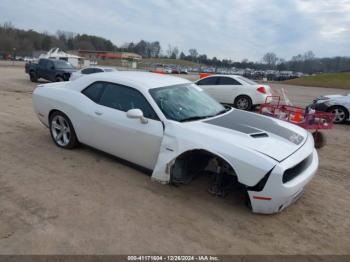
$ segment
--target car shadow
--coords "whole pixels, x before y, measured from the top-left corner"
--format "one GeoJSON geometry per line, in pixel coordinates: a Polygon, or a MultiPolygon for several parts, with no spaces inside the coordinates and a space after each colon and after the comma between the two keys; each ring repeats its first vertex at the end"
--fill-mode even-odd
{"type": "MultiPolygon", "coordinates": [[[[201,174],[194,177],[190,183],[186,184],[178,184],[176,185],[172,184],[164,185],[164,190],[158,192],[158,194],[162,194],[161,192],[166,195],[171,192],[172,192],[172,188],[176,188],[177,192],[177,195],[180,195],[184,197],[191,195],[191,198],[195,201],[204,201],[210,203],[214,205],[218,205],[222,208],[226,208],[229,206],[234,207],[242,212],[251,213],[250,209],[246,207],[245,199],[246,195],[242,192],[241,188],[238,184],[234,184],[227,193],[224,197],[211,194],[208,189],[212,185],[213,177],[207,174],[201,174]],[[166,186],[169,186],[167,191],[166,186]]],[[[126,160],[102,151],[94,148],[87,145],[82,145],[79,147],[83,150],[87,150],[93,153],[98,157],[98,162],[102,158],[110,160],[134,169],[147,176],[151,178],[153,170],[148,169],[126,160]]]]}
{"type": "Polygon", "coordinates": [[[106,158],[110,160],[115,161],[119,163],[135,169],[145,174],[146,175],[151,176],[153,171],[144,167],[138,165],[134,163],[130,162],[126,160],[110,154],[87,145],[80,145],[80,146],[82,149],[86,149],[98,155],[106,158]]]}

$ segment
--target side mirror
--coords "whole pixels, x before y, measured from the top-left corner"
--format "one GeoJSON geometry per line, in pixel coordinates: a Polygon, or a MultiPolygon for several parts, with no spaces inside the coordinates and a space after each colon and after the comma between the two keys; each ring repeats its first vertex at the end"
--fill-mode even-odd
{"type": "Polygon", "coordinates": [[[51,68],[51,70],[55,70],[55,66],[51,66],[50,70],[51,68]]]}
{"type": "Polygon", "coordinates": [[[131,109],[127,111],[127,114],[126,112],[128,118],[136,119],[140,119],[141,123],[145,124],[149,122],[148,121],[145,117],[144,119],[143,112],[139,109],[131,109]]]}

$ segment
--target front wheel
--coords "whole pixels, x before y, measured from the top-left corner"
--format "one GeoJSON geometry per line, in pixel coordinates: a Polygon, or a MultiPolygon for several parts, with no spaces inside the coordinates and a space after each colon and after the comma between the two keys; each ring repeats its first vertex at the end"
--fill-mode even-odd
{"type": "Polygon", "coordinates": [[[55,82],[63,82],[64,80],[64,78],[60,76],[57,76],[55,80],[57,81],[55,82]]]}
{"type": "Polygon", "coordinates": [[[33,82],[37,82],[37,76],[35,72],[31,72],[29,73],[30,79],[30,81],[33,82]]]}
{"type": "Polygon", "coordinates": [[[60,147],[66,149],[71,149],[77,146],[78,145],[78,141],[72,124],[68,117],[64,114],[62,112],[56,111],[50,117],[50,130],[51,136],[55,144],[60,147]]]}
{"type": "Polygon", "coordinates": [[[242,110],[246,110],[248,111],[252,109],[252,101],[250,97],[243,95],[242,96],[238,96],[235,100],[233,105],[234,105],[235,108],[242,110]]]}
{"type": "Polygon", "coordinates": [[[335,117],[334,123],[342,123],[346,121],[347,118],[348,120],[349,115],[347,114],[349,114],[344,107],[340,106],[334,106],[329,109],[330,113],[331,111],[335,116],[335,117]]]}

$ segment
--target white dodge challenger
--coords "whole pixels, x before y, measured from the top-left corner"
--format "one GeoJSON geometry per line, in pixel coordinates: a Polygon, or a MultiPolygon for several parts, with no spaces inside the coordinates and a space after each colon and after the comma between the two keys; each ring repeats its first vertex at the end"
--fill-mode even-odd
{"type": "Polygon", "coordinates": [[[164,183],[188,183],[196,176],[209,173],[213,179],[208,191],[217,195],[224,195],[229,180],[234,181],[245,193],[248,205],[253,212],[269,214],[281,211],[299,198],[302,194],[304,187],[316,173],[318,166],[318,155],[314,148],[313,137],[307,131],[291,124],[257,114],[222,106],[193,83],[181,78],[150,73],[136,72],[114,72],[89,75],[71,82],[52,83],[38,86],[33,93],[33,102],[36,114],[41,122],[49,128],[53,141],[61,148],[70,149],[81,143],[88,145],[153,171],[152,179],[164,183]]]}

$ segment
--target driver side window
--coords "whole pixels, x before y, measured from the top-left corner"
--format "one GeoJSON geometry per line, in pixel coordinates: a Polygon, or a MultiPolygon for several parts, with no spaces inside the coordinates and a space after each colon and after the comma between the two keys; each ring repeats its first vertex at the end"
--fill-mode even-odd
{"type": "Polygon", "coordinates": [[[139,109],[143,111],[144,117],[155,120],[160,120],[156,114],[151,106],[146,99],[140,92],[135,89],[125,86],[112,83],[102,82],[96,82],[91,85],[82,91],[82,93],[95,102],[101,105],[125,112],[131,109],[139,109]]]}
{"type": "Polygon", "coordinates": [[[205,78],[197,82],[197,85],[217,85],[218,79],[218,77],[208,77],[206,78],[205,78]]]}
{"type": "Polygon", "coordinates": [[[104,72],[103,70],[99,68],[95,68],[93,72],[93,73],[97,73],[104,72]]]}
{"type": "Polygon", "coordinates": [[[82,70],[81,73],[84,74],[89,74],[93,73],[93,68],[86,68],[82,70]]]}
{"type": "Polygon", "coordinates": [[[54,67],[54,63],[51,61],[47,61],[46,66],[47,69],[52,69],[54,67]]]}
{"type": "Polygon", "coordinates": [[[221,77],[220,76],[218,85],[241,85],[241,83],[240,83],[236,80],[230,77],[221,77]]]}

